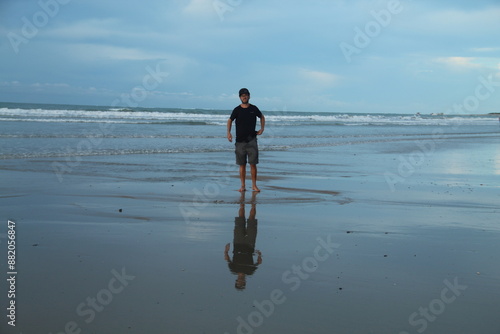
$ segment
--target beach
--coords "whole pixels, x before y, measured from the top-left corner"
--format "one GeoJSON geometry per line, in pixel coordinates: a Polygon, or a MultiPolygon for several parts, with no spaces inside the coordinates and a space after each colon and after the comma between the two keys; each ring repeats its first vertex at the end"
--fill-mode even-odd
{"type": "MultiPolygon", "coordinates": [[[[497,316],[500,270],[495,259],[500,250],[499,210],[500,130],[496,117],[413,118],[404,116],[340,115],[315,115],[269,112],[269,126],[258,142],[261,148],[258,183],[261,193],[238,193],[239,182],[232,145],[225,138],[225,111],[137,110],[83,110],[76,108],[3,106],[1,148],[1,257],[6,259],[10,236],[15,235],[15,268],[9,270],[5,260],[0,262],[4,276],[15,278],[15,296],[2,298],[3,320],[0,324],[1,333],[275,333],[496,333],[499,329],[497,316]],[[242,290],[235,287],[237,277],[227,260],[234,261],[237,217],[247,219],[254,214],[255,262],[242,290]],[[7,307],[15,300],[14,323],[7,307]],[[8,220],[16,225],[10,234],[8,220]]],[[[0,290],[5,297],[13,284],[3,279],[0,290]]]]}

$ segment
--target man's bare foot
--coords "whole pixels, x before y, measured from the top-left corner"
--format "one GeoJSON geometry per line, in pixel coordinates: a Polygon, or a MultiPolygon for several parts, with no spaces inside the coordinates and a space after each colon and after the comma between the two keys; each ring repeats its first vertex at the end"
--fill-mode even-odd
{"type": "Polygon", "coordinates": [[[257,186],[253,186],[252,189],[254,192],[260,192],[260,190],[257,186]]]}
{"type": "Polygon", "coordinates": [[[246,188],[244,187],[242,187],[237,191],[242,192],[246,191],[246,188]]]}

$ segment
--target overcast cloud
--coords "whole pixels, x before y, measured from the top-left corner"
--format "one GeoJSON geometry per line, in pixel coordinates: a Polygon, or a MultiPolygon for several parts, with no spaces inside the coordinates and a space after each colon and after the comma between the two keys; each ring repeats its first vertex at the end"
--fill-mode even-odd
{"type": "Polygon", "coordinates": [[[475,94],[481,78],[491,82],[488,98],[482,98],[473,113],[500,112],[500,3],[496,1],[420,1],[414,0],[362,1],[194,0],[130,1],[106,0],[2,0],[0,7],[0,101],[100,105],[120,105],[128,106],[232,109],[238,103],[237,92],[240,87],[249,87],[253,102],[264,110],[413,113],[450,112],[452,106],[475,94]]]}

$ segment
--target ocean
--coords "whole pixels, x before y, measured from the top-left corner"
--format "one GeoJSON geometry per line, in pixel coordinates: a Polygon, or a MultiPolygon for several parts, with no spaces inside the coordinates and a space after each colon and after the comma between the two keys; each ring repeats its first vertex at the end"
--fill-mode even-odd
{"type": "MultiPolygon", "coordinates": [[[[232,151],[234,146],[226,140],[226,122],[232,110],[179,109],[175,108],[120,108],[104,106],[92,106],[45,104],[0,103],[0,120],[2,129],[0,135],[0,159],[21,159],[82,156],[96,156],[142,154],[161,154],[232,151]]],[[[498,115],[427,115],[352,113],[273,111],[262,110],[266,118],[265,132],[259,139],[260,151],[273,151],[290,150],[296,148],[347,145],[375,142],[393,142],[432,139],[436,131],[451,139],[472,136],[499,136],[498,115]]]]}
{"type": "MultiPolygon", "coordinates": [[[[226,139],[226,122],[232,110],[214,110],[0,103],[0,187],[1,243],[7,257],[8,224],[15,223],[18,276],[16,289],[17,326],[7,331],[6,321],[0,324],[0,333],[58,333],[71,327],[86,333],[284,333],[417,333],[426,329],[426,333],[493,333],[498,329],[499,267],[494,259],[499,252],[499,226],[500,124],[496,115],[431,115],[307,112],[262,110],[266,117],[265,133],[259,137],[260,159],[257,182],[261,192],[252,192],[248,174],[245,192],[237,192],[241,185],[234,157],[234,145],[226,139]],[[235,275],[229,262],[239,261],[236,249],[243,239],[252,243],[255,272],[235,275]],[[247,217],[246,236],[241,235],[247,217]],[[50,300],[50,308],[38,307],[50,300]]],[[[7,295],[8,288],[5,280],[0,289],[7,295]]]]}

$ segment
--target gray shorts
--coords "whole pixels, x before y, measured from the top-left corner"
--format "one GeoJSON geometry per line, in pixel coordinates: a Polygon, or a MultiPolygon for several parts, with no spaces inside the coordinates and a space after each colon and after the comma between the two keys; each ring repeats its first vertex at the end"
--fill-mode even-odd
{"type": "Polygon", "coordinates": [[[248,157],[248,163],[252,165],[256,165],[259,161],[258,156],[258,151],[257,138],[255,138],[248,142],[249,143],[243,142],[236,142],[235,145],[236,165],[246,165],[247,161],[247,155],[248,157]]]}

